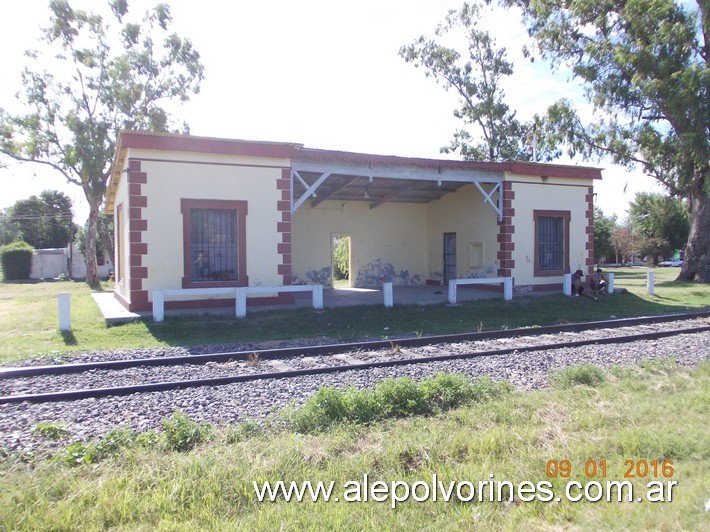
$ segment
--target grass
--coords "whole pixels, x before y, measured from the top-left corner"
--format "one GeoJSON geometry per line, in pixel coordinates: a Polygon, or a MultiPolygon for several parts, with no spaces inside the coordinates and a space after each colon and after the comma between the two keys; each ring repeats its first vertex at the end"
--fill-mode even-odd
{"type": "MultiPolygon", "coordinates": [[[[98,463],[71,467],[62,461],[0,464],[0,523],[8,530],[69,529],[98,529],[183,530],[205,529],[256,530],[337,528],[344,530],[381,529],[444,530],[497,529],[561,529],[698,530],[707,528],[708,518],[704,508],[710,477],[710,442],[706,422],[707,391],[710,385],[710,363],[691,370],[666,362],[606,370],[602,382],[523,393],[515,392],[435,416],[417,416],[366,425],[343,425],[321,434],[303,435],[288,430],[265,433],[252,428],[236,437],[231,429],[216,430],[210,439],[183,453],[145,445],[122,447],[98,463]],[[374,481],[430,482],[434,473],[444,484],[453,481],[509,480],[513,483],[550,481],[561,502],[464,502],[454,497],[453,501],[400,502],[395,509],[387,502],[258,502],[252,482],[296,481],[334,482],[335,495],[343,497],[345,482],[362,481],[365,474],[374,481]],[[588,460],[606,463],[606,477],[594,476],[595,481],[623,481],[626,460],[672,461],[675,488],[673,502],[567,502],[563,494],[566,481],[588,482],[583,469],[588,460]],[[569,479],[547,477],[548,461],[570,461],[571,473],[569,479]]],[[[650,480],[665,480],[660,469],[656,475],[632,479],[636,496],[644,496],[650,480]]]]}
{"type": "MultiPolygon", "coordinates": [[[[499,299],[467,301],[458,306],[437,305],[424,307],[413,305],[397,305],[392,310],[380,306],[346,307],[315,311],[307,309],[291,309],[251,312],[246,319],[238,320],[224,315],[196,316],[169,316],[164,323],[156,324],[149,319],[107,328],[86,284],[73,282],[0,283],[0,364],[34,356],[56,356],[69,352],[130,348],[287,340],[295,338],[315,338],[354,341],[364,338],[384,338],[399,335],[424,335],[507,328],[549,325],[564,320],[572,322],[654,314],[710,307],[710,285],[672,281],[677,274],[676,268],[656,268],[656,292],[650,297],[645,290],[646,268],[615,269],[617,287],[626,288],[626,293],[603,298],[596,304],[585,298],[571,298],[560,295],[527,297],[517,293],[513,302],[504,303],[499,299]],[[62,334],[58,332],[56,295],[59,291],[71,293],[72,332],[62,334]]],[[[112,284],[103,283],[102,290],[112,291],[112,284]]]]}

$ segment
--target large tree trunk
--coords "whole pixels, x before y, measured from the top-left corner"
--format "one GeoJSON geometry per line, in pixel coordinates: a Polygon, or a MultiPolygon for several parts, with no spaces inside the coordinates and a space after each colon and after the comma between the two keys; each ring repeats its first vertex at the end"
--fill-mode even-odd
{"type": "Polygon", "coordinates": [[[86,279],[86,283],[93,287],[99,286],[99,281],[96,252],[97,226],[99,204],[93,194],[86,193],[86,196],[90,207],[86,237],[85,248],[85,255],[87,270],[86,279]]]}
{"type": "Polygon", "coordinates": [[[702,183],[699,190],[689,196],[691,218],[690,231],[682,268],[677,280],[683,280],[703,282],[710,282],[710,197],[702,188],[702,183]]]}

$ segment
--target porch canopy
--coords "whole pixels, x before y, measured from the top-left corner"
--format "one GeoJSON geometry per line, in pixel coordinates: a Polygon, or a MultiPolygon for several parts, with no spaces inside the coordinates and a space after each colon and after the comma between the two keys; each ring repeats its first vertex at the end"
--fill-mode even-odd
{"type": "Polygon", "coordinates": [[[302,148],[294,153],[291,160],[291,212],[295,213],[308,200],[313,207],[326,200],[345,201],[364,201],[369,203],[371,210],[387,202],[418,203],[428,203],[458,189],[466,184],[473,184],[482,195],[482,202],[491,205],[500,221],[503,210],[503,189],[502,185],[507,163],[493,163],[397,157],[302,148]]]}

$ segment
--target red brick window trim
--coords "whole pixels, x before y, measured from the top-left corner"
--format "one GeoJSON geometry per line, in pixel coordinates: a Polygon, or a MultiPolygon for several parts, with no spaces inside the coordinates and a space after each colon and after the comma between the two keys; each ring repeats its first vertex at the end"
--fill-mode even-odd
{"type": "Polygon", "coordinates": [[[184,276],[182,280],[182,288],[200,288],[248,286],[246,251],[246,217],[248,213],[248,202],[237,200],[219,200],[185,199],[181,199],[181,212],[183,216],[183,246],[184,276]]]}
{"type": "Polygon", "coordinates": [[[546,210],[534,210],[534,276],[538,277],[553,276],[558,276],[569,272],[569,260],[570,238],[569,230],[571,215],[570,211],[546,210]]]}

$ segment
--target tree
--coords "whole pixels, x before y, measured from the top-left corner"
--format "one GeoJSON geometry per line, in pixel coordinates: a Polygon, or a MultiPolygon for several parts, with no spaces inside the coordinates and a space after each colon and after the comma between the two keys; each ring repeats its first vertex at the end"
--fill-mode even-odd
{"type": "Polygon", "coordinates": [[[617,226],[617,220],[616,215],[608,217],[604,215],[603,211],[599,208],[595,206],[594,211],[594,255],[599,264],[603,263],[604,259],[614,253],[614,246],[612,238],[613,231],[617,226]]]}
{"type": "Polygon", "coordinates": [[[399,54],[407,62],[426,69],[426,77],[433,77],[437,83],[442,82],[446,90],[454,89],[459,97],[461,107],[455,110],[454,115],[462,120],[466,126],[472,126],[480,133],[474,136],[467,128],[456,131],[451,145],[441,148],[446,153],[458,151],[464,159],[493,161],[514,160],[530,160],[532,155],[527,149],[526,139],[532,139],[533,131],[537,124],[521,124],[504,100],[505,95],[501,85],[502,80],[513,73],[513,65],[506,58],[506,48],[498,48],[495,41],[488,32],[479,29],[482,6],[475,4],[465,4],[459,11],[452,10],[436,31],[437,38],[433,39],[421,36],[413,43],[400,49],[399,54]],[[468,58],[462,58],[460,53],[441,42],[447,33],[459,30],[463,32],[468,45],[468,58]]]}
{"type": "MultiPolygon", "coordinates": [[[[102,211],[99,214],[97,220],[97,231],[98,235],[95,248],[97,257],[107,255],[114,261],[113,226],[113,218],[102,211]]],[[[88,232],[88,221],[83,227],[79,227],[76,233],[75,241],[80,252],[86,257],[86,236],[88,232]]]]}
{"type": "Polygon", "coordinates": [[[348,237],[334,237],[333,266],[333,276],[337,280],[349,279],[349,264],[350,258],[349,256],[350,242],[348,237]]]}
{"type": "Polygon", "coordinates": [[[655,260],[659,255],[668,258],[677,250],[685,247],[689,233],[689,217],[687,208],[682,200],[660,194],[646,193],[638,193],[630,206],[630,220],[637,233],[649,241],[648,252],[654,255],[655,260]]]}
{"type": "Polygon", "coordinates": [[[90,208],[87,235],[87,282],[92,285],[98,282],[96,257],[97,217],[104,198],[117,136],[120,129],[144,129],[169,132],[173,126],[163,104],[170,100],[185,101],[198,90],[204,74],[199,55],[189,40],[168,31],[171,18],[169,5],[159,4],[138,22],[123,21],[128,15],[128,0],[111,0],[109,21],[99,15],[71,8],[67,0],[50,0],[50,24],[43,32],[42,51],[27,51],[28,64],[23,73],[21,97],[28,114],[12,115],[0,109],[0,151],[14,159],[47,165],[60,173],[68,182],[81,186],[90,208]],[[47,65],[53,66],[51,71],[42,69],[47,65]]]}
{"type": "Polygon", "coordinates": [[[561,101],[548,110],[547,118],[557,125],[557,141],[566,140],[570,155],[581,154],[586,157],[609,156],[615,163],[639,167],[665,185],[672,195],[687,199],[690,211],[690,228],[684,264],[678,279],[710,282],[710,66],[710,4],[705,0],[676,1],[666,0],[501,0],[502,4],[522,6],[525,25],[535,40],[543,57],[551,59],[555,65],[565,65],[586,84],[588,98],[597,110],[605,113],[607,118],[591,124],[584,124],[569,102],[561,101]]]}
{"type": "Polygon", "coordinates": [[[633,237],[631,228],[626,226],[618,226],[612,232],[612,241],[615,252],[617,264],[624,263],[631,260],[631,258],[636,252],[636,243],[633,237]]]}
{"type": "Polygon", "coordinates": [[[72,200],[65,194],[55,190],[47,190],[40,193],[39,197],[34,195],[26,199],[17,201],[9,210],[8,216],[10,222],[16,228],[18,237],[36,249],[49,248],[64,248],[72,241],[73,227],[72,200]]]}
{"type": "Polygon", "coordinates": [[[21,239],[19,229],[12,219],[12,207],[1,210],[0,213],[0,246],[6,245],[18,240],[21,239]]]}

